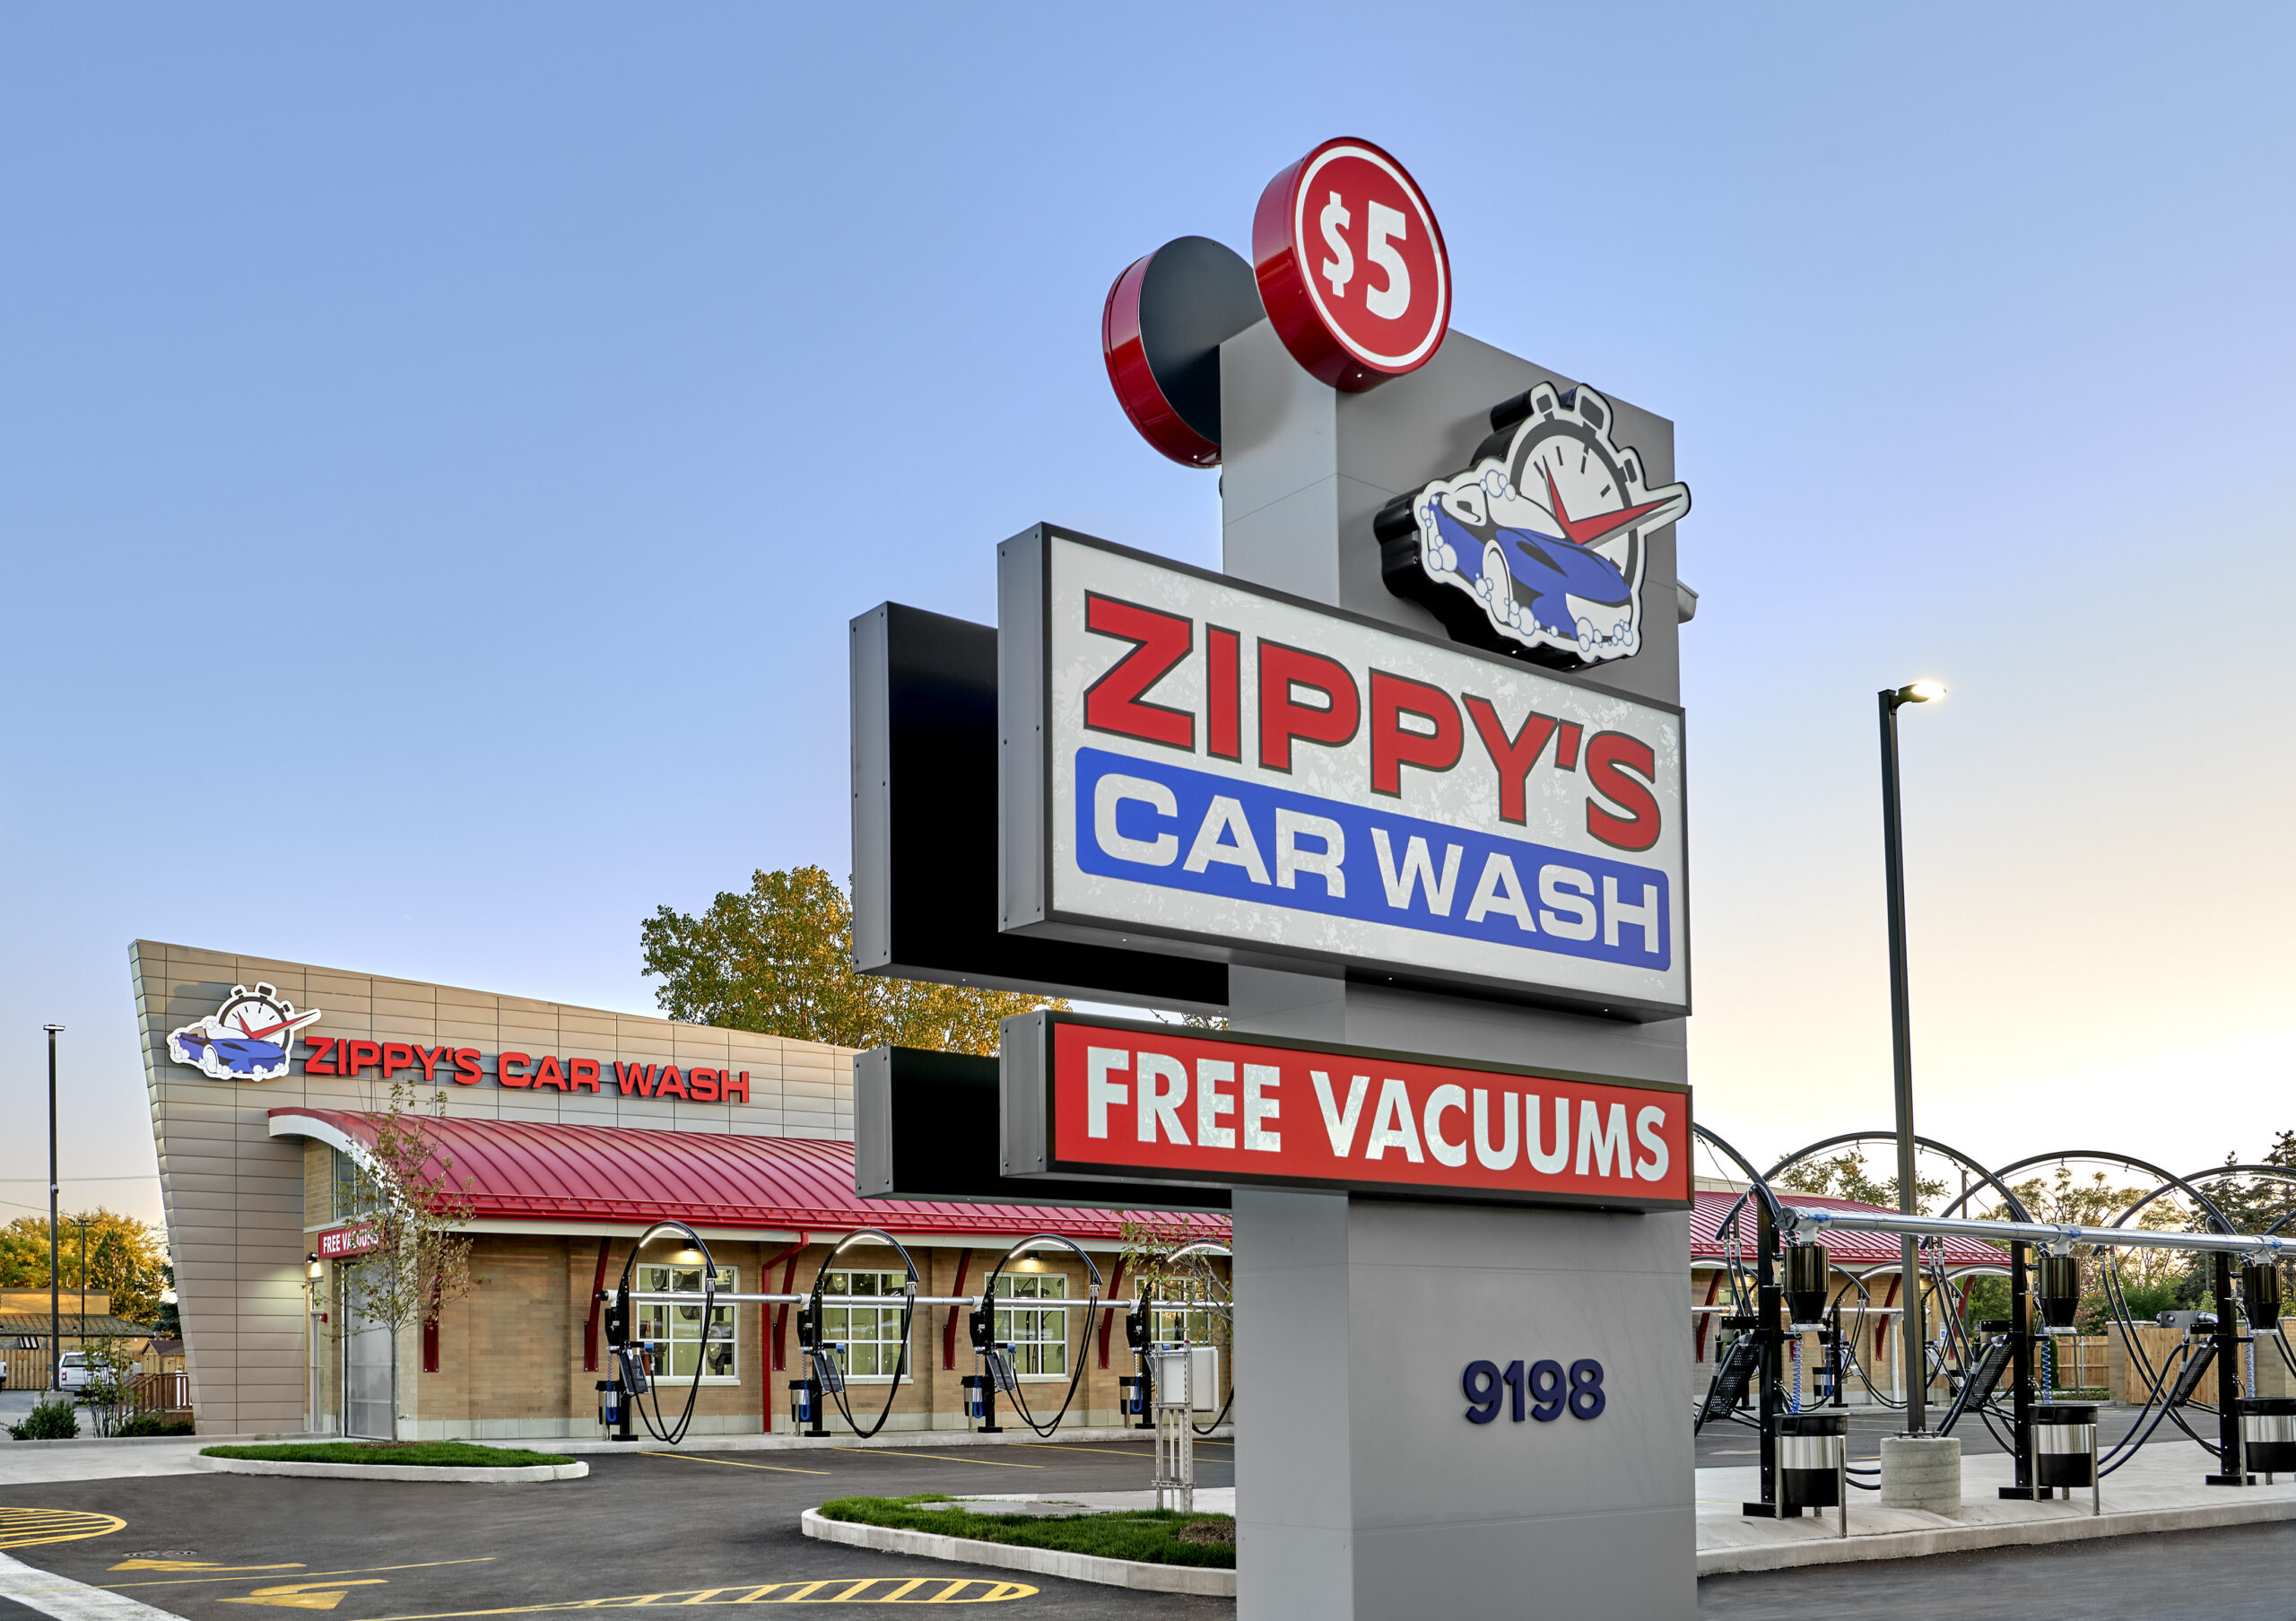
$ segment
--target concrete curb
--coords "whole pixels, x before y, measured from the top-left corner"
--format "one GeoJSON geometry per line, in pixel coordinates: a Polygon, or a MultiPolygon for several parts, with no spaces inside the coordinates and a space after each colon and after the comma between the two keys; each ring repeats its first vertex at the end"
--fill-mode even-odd
{"type": "Polygon", "coordinates": [[[1238,1589],[1236,1570],[1155,1564],[945,1536],[934,1533],[828,1520],[813,1508],[802,1514],[800,1530],[806,1537],[877,1550],[961,1563],[981,1564],[1135,1590],[1233,1598],[1238,1589]]]}
{"type": "Polygon", "coordinates": [[[196,1455],[189,1460],[196,1468],[252,1475],[457,1483],[507,1484],[587,1477],[588,1464],[578,1460],[566,1464],[521,1467],[439,1467],[345,1464],[223,1458],[196,1455]]]}
{"type": "Polygon", "coordinates": [[[1701,1550],[1697,1556],[1698,1575],[1769,1571],[1821,1564],[1908,1558],[2013,1546],[2029,1546],[2266,1522],[2296,1519],[2296,1500],[2283,1500],[2090,1514],[2084,1504],[2066,1503],[2078,1511],[2058,1519],[2021,1521],[1858,1536],[1855,1503],[1850,1515],[1851,1535],[1844,1539],[1832,1532],[1832,1510],[1826,1511],[1824,1535],[1784,1544],[1701,1550]]]}
{"type": "MultiPolygon", "coordinates": [[[[974,1430],[890,1430],[865,1440],[848,1432],[819,1438],[793,1434],[688,1434],[677,1451],[698,1452],[763,1451],[852,1450],[883,1448],[929,1448],[1128,1442],[1149,1446],[1153,1433],[1128,1427],[1063,1427],[1043,1441],[1017,1425],[998,1434],[985,1434],[974,1430]]],[[[641,1433],[630,1443],[605,1439],[498,1438],[472,1437],[483,1444],[522,1445],[556,1452],[581,1455],[661,1450],[662,1443],[641,1433]]],[[[1234,1433],[1233,1424],[1223,1424],[1201,1440],[1231,1442],[1234,1433]]]]}

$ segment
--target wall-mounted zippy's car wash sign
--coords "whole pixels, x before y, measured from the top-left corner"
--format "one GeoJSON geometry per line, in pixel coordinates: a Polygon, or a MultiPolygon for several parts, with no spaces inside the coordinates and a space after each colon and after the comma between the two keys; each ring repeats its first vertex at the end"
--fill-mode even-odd
{"type": "Polygon", "coordinates": [[[1045,1011],[1004,1021],[1001,1049],[1004,1175],[1074,1176],[1225,1186],[1260,1184],[1639,1209],[1686,1207],[1691,1202],[1690,1092],[1683,1085],[1494,1065],[1468,1065],[1356,1047],[1294,1041],[1045,1011]]]}
{"type": "Polygon", "coordinates": [[[1681,712],[1535,670],[1514,659],[1418,635],[1042,525],[1000,548],[1001,928],[1101,944],[1166,943],[1164,948],[1276,967],[1305,959],[1425,984],[1457,984],[1644,1018],[1689,1011],[1681,712]]]}

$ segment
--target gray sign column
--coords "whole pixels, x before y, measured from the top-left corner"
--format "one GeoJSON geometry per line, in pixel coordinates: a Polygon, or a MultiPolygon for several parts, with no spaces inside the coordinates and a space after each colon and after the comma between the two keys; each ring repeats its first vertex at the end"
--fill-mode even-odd
{"type": "MultiPolygon", "coordinates": [[[[1688,1216],[1417,1204],[1337,1195],[1239,1190],[1235,1192],[1239,1615],[1246,1621],[1608,1616],[1685,1621],[1695,1613],[1695,1544],[1687,1304],[1688,1216]],[[1593,1421],[1469,1424],[1459,1381],[1469,1362],[1600,1361],[1606,1402],[1593,1421]]],[[[1438,636],[1433,616],[1385,589],[1371,519],[1389,498],[1467,466],[1494,405],[1555,375],[1454,331],[1427,366],[1365,395],[1337,394],[1300,370],[1264,321],[1222,345],[1224,571],[1243,579],[1438,636]]],[[[1231,967],[1231,1016],[1237,1030],[1673,1082],[1687,1080],[1684,1021],[1634,1024],[1300,973],[1231,967]]],[[[1642,651],[1592,677],[1621,693],[1675,702],[1679,693],[1674,534],[1654,535],[1643,595],[1642,651]]],[[[1653,484],[1674,479],[1671,423],[1614,399],[1618,441],[1639,450],[1653,484]]]]}

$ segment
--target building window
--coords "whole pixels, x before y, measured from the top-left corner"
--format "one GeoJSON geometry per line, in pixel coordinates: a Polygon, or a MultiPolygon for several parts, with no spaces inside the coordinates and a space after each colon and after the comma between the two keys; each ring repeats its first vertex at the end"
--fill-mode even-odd
{"type": "MultiPolygon", "coordinates": [[[[1224,1339],[1225,1312],[1189,1306],[1170,1309],[1158,1308],[1153,1313],[1152,1338],[1157,1344],[1219,1344],[1224,1339]]],[[[1199,1278],[1159,1279],[1155,1293],[1159,1299],[1178,1302],[1207,1301],[1207,1288],[1199,1278]]]]}
{"type": "Polygon", "coordinates": [[[996,1298],[1015,1303],[996,1311],[993,1335],[997,1343],[1011,1345],[1014,1373],[1022,1377],[1067,1377],[1068,1338],[1065,1307],[1036,1305],[1036,1302],[1065,1300],[1068,1279],[1063,1275],[1049,1273],[999,1274],[994,1289],[996,1298]]]}
{"type": "Polygon", "coordinates": [[[843,1365],[848,1379],[875,1381],[910,1372],[908,1347],[901,1338],[901,1308],[899,1304],[866,1306],[839,1304],[839,1297],[900,1297],[908,1285],[906,1272],[831,1270],[823,1280],[822,1339],[845,1346],[843,1365]]]}
{"type": "MultiPolygon", "coordinates": [[[[656,1378],[691,1380],[699,1360],[703,1366],[703,1384],[739,1384],[740,1370],[733,1306],[713,1307],[705,1336],[701,1304],[640,1300],[636,1303],[636,1338],[652,1345],[656,1378]]],[[[642,1264],[637,1270],[640,1292],[700,1292],[704,1285],[701,1268],[642,1264]]],[[[722,1267],[716,1268],[716,1287],[723,1294],[737,1290],[737,1268],[722,1267]]]]}

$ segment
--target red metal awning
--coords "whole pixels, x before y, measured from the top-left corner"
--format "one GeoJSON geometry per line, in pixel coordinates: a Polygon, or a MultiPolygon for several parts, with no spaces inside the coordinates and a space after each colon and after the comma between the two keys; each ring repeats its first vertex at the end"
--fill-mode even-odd
{"type": "MultiPolygon", "coordinates": [[[[1701,1190],[1695,1192],[1691,1217],[1692,1263],[1712,1263],[1723,1261],[1732,1247],[1719,1236],[1719,1229],[1743,1196],[1724,1191],[1701,1190]]],[[[1852,1267],[1896,1264],[1901,1259],[1901,1242],[1898,1234],[1829,1229],[1822,1236],[1832,1263],[1852,1267]]],[[[1942,1259],[1947,1267],[2007,1265],[2007,1251],[1990,1242],[1951,1235],[1942,1241],[1942,1259]]],[[[1874,1212],[1882,1208],[1864,1202],[1787,1191],[1780,1192],[1781,1202],[1832,1210],[1874,1212]]],[[[1752,1260],[1757,1216],[1749,1200],[1740,1222],[1735,1251],[1743,1259],[1752,1260]]]]}
{"type": "MultiPolygon", "coordinates": [[[[1022,1236],[1052,1230],[1074,1238],[1117,1239],[1126,1218],[1186,1226],[1224,1242],[1230,1222],[1221,1215],[860,1198],[855,1191],[854,1149],[850,1142],[449,1117],[422,1120],[424,1134],[451,1163],[450,1180],[467,1184],[475,1219],[627,1224],[635,1227],[669,1217],[711,1228],[799,1229],[834,1232],[873,1226],[899,1235],[949,1233],[1022,1236]]],[[[371,1147],[385,1116],[291,1106],[270,1110],[272,1134],[340,1138],[371,1147]]]]}

